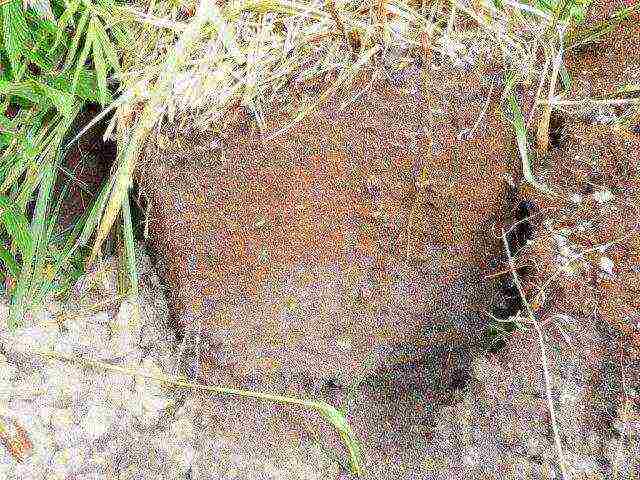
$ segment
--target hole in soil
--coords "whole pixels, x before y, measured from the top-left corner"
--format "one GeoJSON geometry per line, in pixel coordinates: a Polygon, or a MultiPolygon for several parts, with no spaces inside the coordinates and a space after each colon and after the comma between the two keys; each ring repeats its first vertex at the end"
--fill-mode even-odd
{"type": "Polygon", "coordinates": [[[461,369],[457,369],[452,372],[451,379],[450,388],[453,390],[462,390],[467,385],[469,378],[469,373],[461,369]]]}
{"type": "Polygon", "coordinates": [[[562,135],[564,131],[565,117],[556,113],[553,113],[550,120],[549,131],[549,143],[551,147],[555,148],[559,148],[561,145],[562,135]]]}
{"type": "MultiPolygon", "coordinates": [[[[104,182],[107,178],[116,156],[116,144],[112,141],[104,141],[102,137],[110,119],[106,118],[92,127],[70,147],[60,168],[54,192],[62,202],[60,210],[59,225],[64,229],[70,228],[91,205],[104,182]]],[[[80,114],[74,126],[63,143],[65,145],[94,118],[99,109],[97,105],[89,105],[80,114]]]]}

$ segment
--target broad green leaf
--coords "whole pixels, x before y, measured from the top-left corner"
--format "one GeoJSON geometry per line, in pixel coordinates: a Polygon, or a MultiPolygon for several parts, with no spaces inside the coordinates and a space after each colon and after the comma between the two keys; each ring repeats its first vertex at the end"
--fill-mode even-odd
{"type": "Polygon", "coordinates": [[[0,133],[0,148],[6,148],[12,141],[14,137],[14,134],[7,132],[4,132],[0,133]]]}

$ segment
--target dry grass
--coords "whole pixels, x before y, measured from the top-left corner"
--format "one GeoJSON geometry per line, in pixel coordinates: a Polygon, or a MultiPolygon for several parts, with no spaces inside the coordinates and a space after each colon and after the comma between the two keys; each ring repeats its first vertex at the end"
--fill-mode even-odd
{"type": "Polygon", "coordinates": [[[317,79],[328,86],[315,100],[269,137],[284,133],[334,90],[351,83],[360,71],[375,69],[387,72],[402,69],[419,58],[427,59],[436,54],[454,64],[474,63],[483,53],[490,52],[502,60],[510,78],[505,94],[518,83],[530,84],[538,81],[543,69],[540,53],[555,19],[540,10],[518,2],[504,1],[498,9],[492,0],[419,2],[398,0],[338,1],[235,0],[225,2],[157,0],[143,1],[121,9],[123,20],[137,25],[136,42],[123,58],[120,95],[109,110],[117,111],[106,133],[113,133],[117,125],[120,152],[116,169],[101,205],[102,215],[92,255],[95,259],[127,196],[136,162],[143,145],[164,120],[184,122],[203,130],[222,130],[224,117],[233,107],[242,106],[250,111],[258,126],[263,126],[265,114],[275,99],[286,98],[289,84],[317,79]]]}

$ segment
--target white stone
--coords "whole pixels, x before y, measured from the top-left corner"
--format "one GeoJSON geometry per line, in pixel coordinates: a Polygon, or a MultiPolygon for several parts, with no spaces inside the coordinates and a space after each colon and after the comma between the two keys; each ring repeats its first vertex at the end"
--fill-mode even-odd
{"type": "Polygon", "coordinates": [[[77,403],[81,400],[85,393],[87,386],[87,380],[84,375],[82,369],[73,364],[64,362],[54,362],[49,363],[45,368],[44,374],[46,379],[46,383],[49,390],[48,392],[50,397],[53,402],[69,399],[77,403]]]}
{"type": "Polygon", "coordinates": [[[82,420],[80,425],[87,438],[91,440],[95,440],[99,438],[108,431],[115,419],[115,412],[113,408],[104,404],[90,405],[89,410],[82,420]]]}
{"type": "MultiPolygon", "coordinates": [[[[160,382],[154,379],[150,379],[139,376],[135,378],[135,391],[140,394],[151,395],[164,396],[165,394],[160,382]]],[[[161,378],[165,376],[164,372],[153,358],[146,357],[139,368],[140,372],[156,378],[161,378]]]]}
{"type": "Polygon", "coordinates": [[[142,324],[138,305],[128,301],[122,303],[117,315],[110,324],[112,335],[110,342],[110,348],[114,353],[113,357],[120,356],[124,356],[137,348],[140,343],[142,324]]]}
{"type": "Polygon", "coordinates": [[[59,331],[57,327],[47,324],[42,324],[16,330],[12,335],[11,342],[7,342],[5,348],[9,351],[28,354],[36,350],[52,350],[56,343],[59,331]]]}
{"type": "Polygon", "coordinates": [[[50,424],[53,413],[55,409],[52,407],[48,405],[41,405],[38,409],[38,415],[43,424],[48,425],[50,424]]]}
{"type": "Polygon", "coordinates": [[[601,204],[606,203],[610,201],[614,198],[614,196],[610,190],[606,189],[607,190],[597,191],[593,193],[593,197],[595,201],[601,204]]]}
{"type": "Polygon", "coordinates": [[[69,408],[56,408],[52,410],[50,417],[50,423],[51,427],[55,430],[65,430],[71,427],[75,422],[75,415],[73,411],[69,408]]]}
{"type": "Polygon", "coordinates": [[[127,398],[124,403],[123,407],[133,416],[138,418],[142,416],[144,412],[141,400],[139,394],[133,394],[127,398]]]}
{"type": "Polygon", "coordinates": [[[599,267],[605,272],[610,275],[614,275],[614,263],[612,259],[608,257],[604,256],[602,256],[599,260],[599,267]]]}
{"type": "Polygon", "coordinates": [[[580,204],[582,201],[583,200],[582,195],[578,194],[580,193],[575,193],[570,197],[570,201],[575,204],[580,204]]]}
{"type": "Polygon", "coordinates": [[[53,440],[58,447],[63,448],[67,448],[86,444],[86,437],[82,428],[78,425],[73,424],[67,427],[54,430],[53,436],[53,440]]]}
{"type": "Polygon", "coordinates": [[[75,446],[77,447],[65,448],[57,451],[54,455],[49,466],[54,474],[62,474],[62,478],[64,478],[69,474],[81,468],[85,462],[86,454],[85,450],[81,447],[75,446]]]}
{"type": "Polygon", "coordinates": [[[171,424],[169,430],[172,436],[181,442],[192,441],[196,438],[196,432],[194,423],[190,419],[186,417],[182,417],[177,420],[171,424]]]}
{"type": "Polygon", "coordinates": [[[115,372],[106,372],[95,381],[91,389],[100,389],[103,393],[104,399],[118,408],[122,408],[125,404],[127,400],[132,394],[133,386],[134,382],[131,376],[115,372]]]}
{"type": "Polygon", "coordinates": [[[13,394],[16,398],[31,399],[45,394],[47,391],[43,374],[39,371],[35,371],[14,384],[13,389],[13,394]]]}

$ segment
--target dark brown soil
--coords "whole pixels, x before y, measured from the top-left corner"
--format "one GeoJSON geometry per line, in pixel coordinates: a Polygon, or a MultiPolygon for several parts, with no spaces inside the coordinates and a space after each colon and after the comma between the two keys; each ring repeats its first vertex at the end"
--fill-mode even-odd
{"type": "MultiPolygon", "coordinates": [[[[441,343],[452,345],[477,343],[486,322],[486,312],[494,299],[495,283],[486,278],[500,250],[495,227],[509,215],[509,179],[514,177],[511,134],[495,112],[498,88],[486,104],[493,77],[479,69],[466,72],[442,71],[432,78],[423,78],[419,70],[411,68],[388,79],[364,77],[345,92],[336,95],[286,133],[272,141],[258,133],[244,111],[218,136],[168,128],[156,144],[149,147],[139,173],[139,183],[151,206],[150,233],[154,245],[166,264],[167,278],[173,292],[173,309],[183,325],[203,324],[208,365],[242,374],[301,374],[319,378],[339,377],[344,382],[365,369],[368,362],[399,361],[441,343]],[[487,104],[487,114],[474,133],[466,136],[487,104]],[[361,96],[345,105],[358,92],[361,96]]],[[[292,105],[278,104],[267,118],[267,132],[272,132],[291,118],[284,110],[308,100],[304,88],[291,87],[292,105]]]]}
{"type": "MultiPolygon", "coordinates": [[[[535,273],[530,279],[530,293],[542,319],[546,320],[559,313],[580,318],[585,316],[606,322],[619,333],[621,344],[612,348],[632,354],[640,348],[639,296],[640,276],[638,228],[640,224],[640,178],[638,168],[640,157],[640,112],[627,105],[608,106],[604,105],[573,114],[558,114],[557,144],[539,159],[540,174],[558,195],[549,196],[525,187],[525,197],[536,205],[532,223],[537,233],[531,243],[520,252],[520,262],[535,265],[535,273]],[[578,257],[567,263],[567,254],[578,257]]],[[[604,97],[626,85],[637,84],[640,65],[640,51],[637,41],[640,37],[640,23],[629,21],[589,51],[574,51],[568,58],[569,73],[576,80],[568,98],[604,97]]],[[[607,11],[595,11],[593,21],[602,17],[607,11]]]]}

